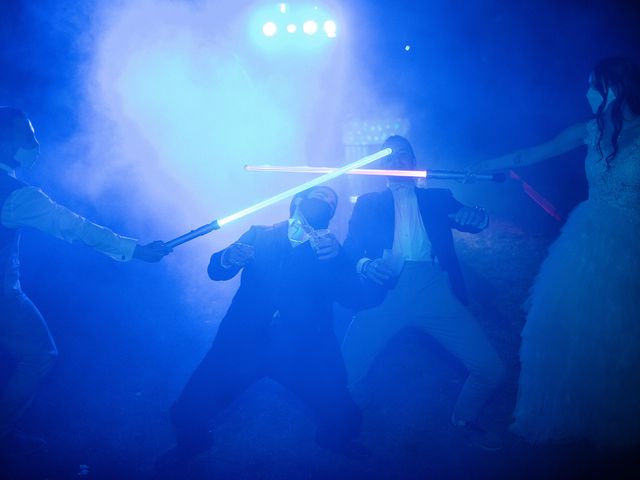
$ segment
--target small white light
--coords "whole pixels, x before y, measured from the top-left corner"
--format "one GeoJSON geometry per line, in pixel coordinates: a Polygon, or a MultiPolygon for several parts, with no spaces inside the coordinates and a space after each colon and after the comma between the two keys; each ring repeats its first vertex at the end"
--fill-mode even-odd
{"type": "Polygon", "coordinates": [[[315,34],[317,32],[318,28],[317,22],[316,22],[312,20],[308,20],[304,22],[303,26],[303,30],[305,34],[311,35],[315,34]]]}
{"type": "Polygon", "coordinates": [[[262,30],[264,35],[268,37],[274,36],[277,32],[277,25],[273,22],[267,22],[263,25],[262,30]]]}
{"type": "Polygon", "coordinates": [[[326,22],[325,20],[323,27],[324,31],[328,37],[332,38],[336,37],[337,28],[336,23],[332,20],[327,20],[326,22]]]}
{"type": "Polygon", "coordinates": [[[405,45],[404,49],[406,50],[404,51],[408,51],[406,52],[410,51],[411,47],[410,45],[405,45]]]}
{"type": "Polygon", "coordinates": [[[286,28],[287,32],[291,33],[295,33],[297,30],[297,26],[294,24],[288,24],[286,28]]]}
{"type": "Polygon", "coordinates": [[[285,3],[281,3],[279,6],[280,12],[283,14],[285,14],[287,10],[287,5],[285,3]]]}

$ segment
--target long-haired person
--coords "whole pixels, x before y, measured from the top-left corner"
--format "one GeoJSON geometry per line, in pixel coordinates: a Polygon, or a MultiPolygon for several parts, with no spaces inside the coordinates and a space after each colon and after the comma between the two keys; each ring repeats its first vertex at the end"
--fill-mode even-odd
{"type": "Polygon", "coordinates": [[[585,166],[589,187],[589,197],[572,211],[559,237],[551,247],[532,288],[527,319],[522,335],[520,380],[513,430],[534,443],[583,437],[602,447],[634,447],[640,443],[640,67],[629,58],[606,58],[596,65],[590,77],[587,98],[594,114],[592,121],[572,126],[547,143],[483,162],[480,169],[493,170],[533,164],[548,158],[555,157],[585,144],[588,149],[585,166]]]}

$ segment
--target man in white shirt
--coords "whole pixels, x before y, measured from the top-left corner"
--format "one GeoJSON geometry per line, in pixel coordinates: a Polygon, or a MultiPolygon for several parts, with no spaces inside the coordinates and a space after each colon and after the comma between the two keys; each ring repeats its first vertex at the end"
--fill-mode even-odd
{"type": "Polygon", "coordinates": [[[15,361],[15,367],[0,393],[0,456],[32,452],[44,446],[44,442],[40,439],[23,435],[15,430],[14,425],[27,408],[38,384],[51,367],[57,355],[56,347],[44,319],[36,307],[21,290],[19,268],[19,240],[21,227],[32,227],[69,242],[80,241],[118,261],[128,261],[134,258],[149,262],[157,262],[172,250],[159,241],[140,246],[136,240],[118,235],[107,228],[93,223],[51,200],[43,191],[15,178],[15,168],[31,168],[39,155],[39,145],[32,125],[24,112],[11,107],[0,107],[0,279],[2,283],[0,293],[0,349],[15,361]]]}
{"type": "MultiPolygon", "coordinates": [[[[415,327],[429,334],[467,367],[469,376],[459,395],[452,417],[453,424],[465,428],[477,443],[487,449],[497,449],[501,445],[498,438],[478,428],[476,423],[484,405],[504,377],[504,367],[491,343],[466,307],[467,295],[454,247],[451,228],[475,234],[488,226],[488,216],[482,208],[465,206],[456,200],[448,189],[417,188],[411,177],[390,177],[388,190],[361,195],[355,206],[344,247],[364,279],[389,288],[385,299],[379,306],[357,313],[348,329],[342,348],[351,387],[362,380],[376,356],[399,331],[407,327],[415,327]]],[[[394,153],[381,161],[384,167],[390,169],[414,169],[416,160],[410,143],[403,137],[391,136],[381,148],[391,147],[394,153]]]]}

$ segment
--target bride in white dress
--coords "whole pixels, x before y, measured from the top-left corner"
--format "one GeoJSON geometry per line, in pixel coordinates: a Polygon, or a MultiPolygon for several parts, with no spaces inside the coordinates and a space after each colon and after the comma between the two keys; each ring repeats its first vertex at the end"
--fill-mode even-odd
{"type": "Polygon", "coordinates": [[[531,290],[527,320],[522,333],[521,366],[518,395],[512,430],[533,443],[584,438],[601,447],[620,448],[640,446],[640,68],[633,61],[623,58],[608,58],[598,64],[591,75],[587,95],[595,118],[587,123],[572,126],[547,143],[483,162],[479,169],[494,170],[532,164],[564,153],[586,143],[588,150],[585,165],[589,186],[589,197],[572,211],[559,237],[551,247],[531,290]]]}

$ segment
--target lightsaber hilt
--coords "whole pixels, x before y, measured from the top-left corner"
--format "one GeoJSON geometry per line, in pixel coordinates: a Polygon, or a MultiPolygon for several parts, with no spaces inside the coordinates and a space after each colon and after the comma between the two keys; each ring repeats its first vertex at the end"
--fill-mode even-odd
{"type": "Polygon", "coordinates": [[[454,180],[466,183],[472,183],[476,181],[484,181],[503,182],[507,179],[505,173],[481,174],[470,174],[463,172],[440,170],[428,170],[426,178],[429,179],[450,180],[454,180]]]}
{"type": "Polygon", "coordinates": [[[209,233],[214,230],[220,229],[220,225],[218,224],[218,220],[214,220],[214,221],[208,224],[202,226],[178,237],[165,243],[166,246],[172,248],[209,233]]]}

